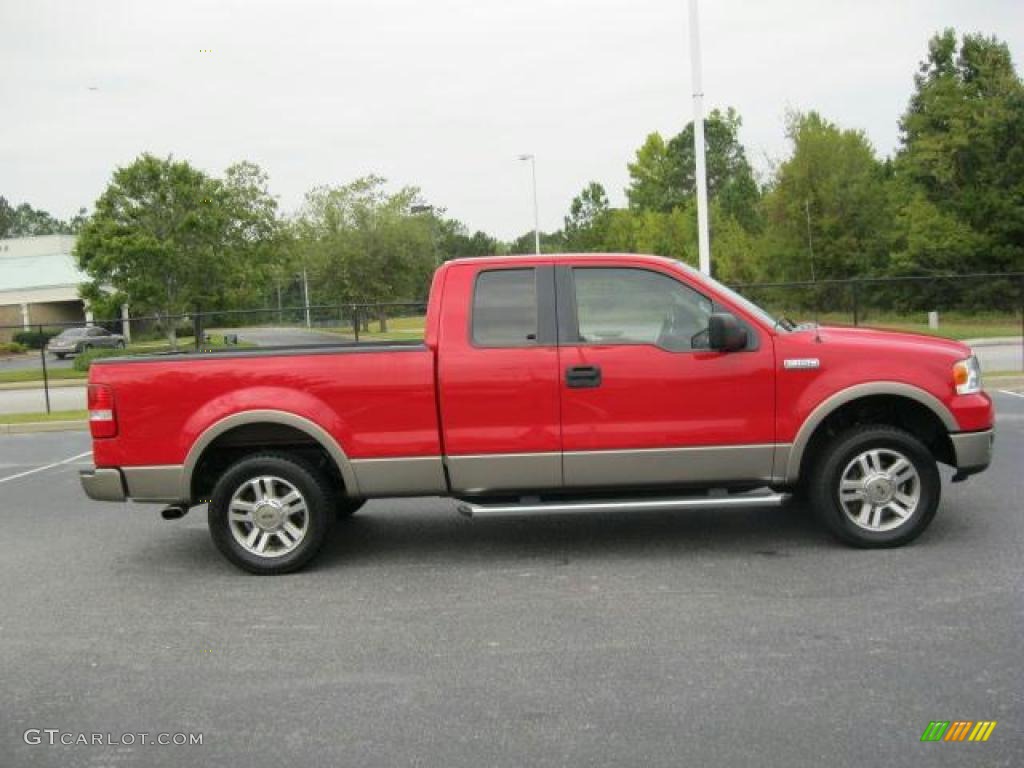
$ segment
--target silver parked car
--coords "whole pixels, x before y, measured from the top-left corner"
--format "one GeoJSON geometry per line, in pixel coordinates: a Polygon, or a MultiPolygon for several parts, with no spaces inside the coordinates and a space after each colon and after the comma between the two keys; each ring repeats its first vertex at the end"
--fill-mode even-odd
{"type": "Polygon", "coordinates": [[[85,327],[81,328],[69,328],[50,340],[46,348],[59,359],[63,359],[70,354],[77,354],[96,348],[125,348],[125,340],[123,336],[112,333],[101,327],[85,327]]]}

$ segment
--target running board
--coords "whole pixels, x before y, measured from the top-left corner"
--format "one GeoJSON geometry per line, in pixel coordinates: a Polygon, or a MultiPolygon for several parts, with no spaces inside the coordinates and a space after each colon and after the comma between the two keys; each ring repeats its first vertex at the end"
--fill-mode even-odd
{"type": "Polygon", "coordinates": [[[654,499],[648,498],[584,501],[488,504],[463,501],[457,507],[459,513],[467,517],[483,517],[513,515],[530,515],[583,513],[621,511],[654,511],[696,509],[778,507],[789,498],[789,494],[781,493],[772,494],[712,497],[666,498],[654,499]]]}

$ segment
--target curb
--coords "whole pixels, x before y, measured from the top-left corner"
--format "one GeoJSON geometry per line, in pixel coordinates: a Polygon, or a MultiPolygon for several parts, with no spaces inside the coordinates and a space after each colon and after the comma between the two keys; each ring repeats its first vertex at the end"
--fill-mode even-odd
{"type": "Polygon", "coordinates": [[[0,424],[0,435],[71,431],[88,431],[88,421],[82,420],[80,421],[59,421],[0,424]]]}
{"type": "Polygon", "coordinates": [[[989,391],[1013,387],[1024,387],[1024,375],[996,377],[985,377],[983,373],[983,381],[985,390],[989,391]]]}
{"type": "Polygon", "coordinates": [[[1024,343],[1024,337],[1018,336],[1010,336],[1008,337],[986,337],[971,339],[966,339],[961,342],[972,347],[1000,346],[1019,345],[1024,343]]]}

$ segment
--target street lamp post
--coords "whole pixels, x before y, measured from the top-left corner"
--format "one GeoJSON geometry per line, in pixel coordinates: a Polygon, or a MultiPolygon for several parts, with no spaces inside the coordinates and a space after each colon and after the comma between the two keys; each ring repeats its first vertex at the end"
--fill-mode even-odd
{"type": "Polygon", "coordinates": [[[689,16],[694,118],[694,140],[695,146],[698,224],[699,268],[703,274],[711,275],[708,212],[708,201],[705,148],[702,76],[698,0],[689,0],[689,16]]]}
{"type": "Polygon", "coordinates": [[[539,234],[539,214],[537,194],[536,167],[535,154],[523,154],[518,156],[518,159],[522,161],[530,161],[531,165],[533,195],[534,225],[535,254],[540,255],[541,252],[539,234]]]}

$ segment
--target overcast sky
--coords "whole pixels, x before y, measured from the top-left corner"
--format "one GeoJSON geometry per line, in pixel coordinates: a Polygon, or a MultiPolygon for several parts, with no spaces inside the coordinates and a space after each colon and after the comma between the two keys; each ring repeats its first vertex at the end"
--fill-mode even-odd
{"type": "MultiPolygon", "coordinates": [[[[542,229],[558,228],[573,196],[591,179],[604,183],[614,203],[623,204],[627,163],[648,132],[676,133],[692,115],[686,0],[248,0],[234,2],[207,0],[0,0],[0,195],[67,217],[99,196],[114,169],[144,151],[183,158],[215,174],[237,159],[253,160],[266,170],[284,211],[295,211],[309,187],[342,183],[375,171],[395,185],[418,184],[427,199],[468,224],[507,239],[533,228],[529,170],[515,155],[536,153],[542,229]]],[[[734,106],[744,118],[742,138],[757,169],[787,153],[782,121],[787,108],[816,109],[843,126],[863,128],[882,155],[892,152],[898,139],[897,119],[911,93],[913,73],[931,35],[945,26],[996,35],[1009,43],[1018,70],[1024,57],[1024,2],[1020,0],[778,0],[703,0],[701,7],[707,108],[734,106]]]]}

